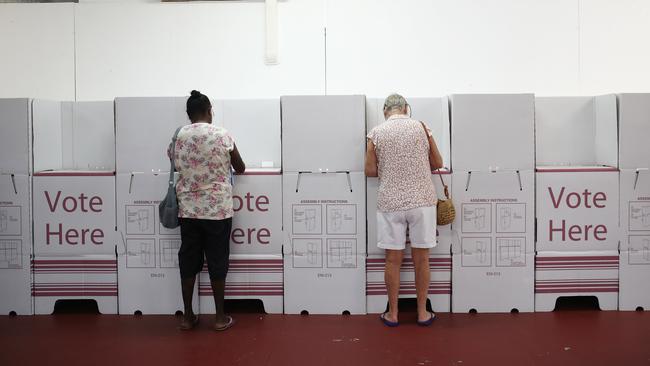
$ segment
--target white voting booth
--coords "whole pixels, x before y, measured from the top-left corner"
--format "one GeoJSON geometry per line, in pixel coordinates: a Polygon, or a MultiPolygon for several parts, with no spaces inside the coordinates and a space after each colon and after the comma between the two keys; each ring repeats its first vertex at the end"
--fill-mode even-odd
{"type": "MultiPolygon", "coordinates": [[[[385,265],[385,255],[384,250],[377,247],[377,192],[379,183],[378,178],[367,178],[367,248],[368,254],[366,268],[366,297],[368,313],[381,313],[386,310],[388,298],[384,279],[385,265]]],[[[444,168],[439,172],[451,191],[450,160],[450,133],[448,100],[445,96],[441,98],[406,98],[411,108],[412,117],[426,123],[433,133],[434,139],[443,158],[444,168]]],[[[431,280],[429,290],[429,300],[434,311],[449,312],[451,304],[451,225],[437,227],[437,246],[431,250],[429,261],[431,272],[431,280]]],[[[413,262],[410,253],[410,247],[408,243],[400,275],[401,280],[400,293],[400,298],[415,298],[415,278],[413,262]]],[[[383,99],[369,98],[366,101],[366,114],[367,132],[385,121],[383,113],[383,99]]],[[[439,197],[444,199],[444,192],[440,179],[437,172],[431,176],[439,197]]]]}
{"type": "Polygon", "coordinates": [[[618,99],[619,136],[620,198],[620,225],[621,229],[620,246],[620,275],[619,310],[650,309],[650,240],[650,145],[647,140],[650,135],[650,94],[619,94],[618,99]]]}
{"type": "Polygon", "coordinates": [[[535,297],[535,307],[537,311],[550,311],[554,309],[557,298],[565,296],[596,296],[602,310],[616,310],[618,305],[619,187],[616,98],[613,94],[594,97],[537,97],[535,102],[536,148],[537,165],[536,182],[536,215],[537,219],[535,297]]]}
{"type": "MultiPolygon", "coordinates": [[[[136,97],[136,98],[115,98],[116,130],[116,161],[117,175],[116,179],[117,223],[118,239],[117,243],[119,307],[120,314],[173,314],[183,309],[178,261],[178,252],[181,242],[179,229],[166,229],[160,223],[158,215],[158,205],[167,192],[170,164],[166,152],[176,128],[189,123],[185,108],[186,97],[136,97]]],[[[194,311],[198,312],[199,302],[197,296],[193,303],[194,311]]]]}
{"type": "MultiPolygon", "coordinates": [[[[284,297],[282,243],[282,192],[280,99],[252,99],[250,100],[217,100],[215,108],[221,109],[223,125],[233,137],[246,166],[246,173],[234,176],[233,202],[235,214],[231,236],[231,246],[230,265],[226,285],[226,299],[262,299],[266,313],[283,313],[284,297]]],[[[205,264],[199,283],[200,308],[203,313],[214,313],[215,308],[209,275],[205,264]]]]}
{"type": "Polygon", "coordinates": [[[31,161],[30,157],[31,145],[31,100],[26,98],[19,99],[0,99],[0,128],[3,132],[0,136],[0,287],[2,291],[0,298],[0,314],[5,315],[12,313],[21,315],[32,314],[31,281],[31,272],[30,265],[32,249],[31,214],[31,161]]]}
{"type": "MultiPolygon", "coordinates": [[[[121,237],[118,243],[120,307],[120,313],[172,314],[183,309],[178,264],[178,250],[181,244],[180,229],[166,230],[159,222],[157,206],[167,191],[170,162],[165,154],[175,129],[189,122],[185,109],[186,97],[116,98],[118,231],[121,237]]],[[[282,267],[280,137],[279,100],[213,100],[214,124],[224,127],[230,132],[247,166],[247,173],[234,177],[233,200],[235,212],[231,237],[230,269],[227,277],[226,299],[262,299],[266,312],[281,313],[283,301],[282,267]]],[[[214,303],[206,265],[197,282],[197,296],[193,304],[195,312],[214,313],[214,303]]]]}
{"type": "Polygon", "coordinates": [[[52,314],[56,300],[81,299],[91,299],[96,301],[100,312],[104,314],[117,314],[117,265],[115,255],[115,221],[114,124],[113,103],[109,101],[95,102],[67,102],[34,100],[32,108],[33,128],[33,158],[34,166],[33,189],[33,217],[34,239],[33,284],[34,310],[36,314],[52,314]]]}
{"type": "Polygon", "coordinates": [[[533,94],[497,95],[451,95],[452,195],[456,209],[456,218],[452,226],[452,311],[507,312],[515,309],[522,312],[533,312],[534,208],[534,100],[533,94]]]}
{"type": "Polygon", "coordinates": [[[364,171],[365,133],[365,96],[288,96],[281,98],[282,117],[284,250],[284,303],[285,313],[294,314],[305,311],[316,314],[340,314],[347,311],[353,314],[366,313],[365,289],[366,285],[366,229],[365,225],[366,209],[366,185],[364,171]]]}

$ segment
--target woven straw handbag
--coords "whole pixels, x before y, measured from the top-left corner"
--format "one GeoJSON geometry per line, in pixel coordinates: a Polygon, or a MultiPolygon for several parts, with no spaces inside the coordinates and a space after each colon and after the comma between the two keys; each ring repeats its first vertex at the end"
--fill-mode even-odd
{"type": "Polygon", "coordinates": [[[442,184],[444,188],[445,199],[438,199],[437,204],[437,224],[442,226],[451,224],[455,218],[455,208],[450,196],[449,192],[448,187],[444,182],[442,175],[438,168],[437,172],[440,178],[442,184]]]}

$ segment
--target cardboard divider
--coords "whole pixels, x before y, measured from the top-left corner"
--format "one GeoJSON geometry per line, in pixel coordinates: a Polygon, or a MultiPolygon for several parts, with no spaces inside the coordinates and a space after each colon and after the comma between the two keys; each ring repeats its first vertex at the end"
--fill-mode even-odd
{"type": "MultiPolygon", "coordinates": [[[[429,301],[434,312],[449,312],[451,309],[451,296],[452,290],[451,277],[452,259],[450,254],[432,254],[429,258],[429,264],[431,273],[428,294],[429,301]]],[[[388,299],[387,290],[384,279],[385,269],[385,254],[369,254],[367,258],[366,271],[367,282],[366,289],[367,313],[383,313],[387,308],[388,299]]],[[[405,254],[400,273],[400,287],[399,298],[416,298],[414,263],[410,254],[405,254]]]]}
{"type": "Polygon", "coordinates": [[[618,137],[619,165],[621,169],[646,169],[650,168],[650,145],[647,138],[650,134],[650,93],[641,94],[643,93],[634,94],[626,93],[617,95],[618,105],[618,117],[619,129],[618,137]]]}
{"type": "Polygon", "coordinates": [[[452,225],[453,242],[452,247],[452,312],[467,312],[473,309],[479,312],[508,312],[515,308],[521,312],[533,312],[534,251],[534,172],[529,171],[493,172],[453,172],[452,177],[453,196],[456,209],[456,218],[452,225]]]}
{"type": "Polygon", "coordinates": [[[647,140],[650,135],[650,94],[618,94],[618,102],[619,132],[618,137],[620,175],[620,224],[621,228],[620,249],[620,277],[619,310],[635,310],[640,307],[646,310],[650,309],[650,285],[647,280],[650,276],[650,145],[647,140]]]}
{"type": "Polygon", "coordinates": [[[545,167],[559,167],[569,169],[583,169],[603,167],[618,167],[616,95],[604,95],[593,97],[535,97],[535,106],[536,164],[538,168],[545,167]]]}
{"type": "Polygon", "coordinates": [[[534,135],[534,94],[455,94],[450,97],[452,170],[457,171],[521,170],[533,170],[535,162],[534,135]]]}
{"type": "MultiPolygon", "coordinates": [[[[181,295],[177,253],[181,244],[180,229],[168,230],[159,225],[157,206],[165,195],[168,186],[169,162],[166,151],[176,128],[189,122],[185,111],[186,97],[159,98],[117,98],[115,103],[117,116],[118,230],[123,239],[123,248],[118,253],[120,268],[120,312],[129,313],[138,310],[144,313],[171,314],[183,308],[181,295]],[[164,301],[154,294],[165,293],[164,301]],[[143,141],[143,134],[149,137],[143,141]]],[[[235,211],[230,245],[233,258],[239,255],[251,256],[251,260],[261,260],[269,255],[282,255],[282,183],[280,153],[280,104],[278,99],[224,100],[211,100],[214,114],[213,124],[226,128],[233,138],[247,166],[247,173],[233,177],[233,203],[235,211]]],[[[268,274],[254,276],[254,280],[264,284],[268,274]]],[[[251,298],[250,296],[236,297],[242,292],[231,292],[230,298],[251,298]]],[[[193,304],[197,313],[200,308],[198,298],[193,304]]],[[[278,301],[282,304],[281,294],[278,301]]]]}
{"type": "Polygon", "coordinates": [[[33,113],[34,150],[33,157],[35,170],[33,182],[34,274],[33,289],[35,312],[41,314],[51,313],[55,302],[60,299],[95,299],[100,306],[100,312],[112,314],[117,313],[117,267],[116,254],[115,161],[114,118],[112,102],[67,102],[35,100],[32,105],[33,113]]]}
{"type": "Polygon", "coordinates": [[[620,245],[620,283],[619,306],[620,310],[634,310],[638,307],[650,310],[650,285],[647,280],[650,275],[650,170],[625,169],[620,171],[620,224],[621,228],[620,245]]]}
{"type": "MultiPolygon", "coordinates": [[[[159,223],[158,205],[166,193],[168,184],[168,176],[165,172],[160,174],[143,173],[139,174],[117,174],[117,214],[118,244],[117,248],[119,287],[119,305],[120,314],[132,314],[138,311],[144,314],[172,314],[183,310],[180,277],[178,266],[178,250],[181,244],[180,229],[166,229],[159,223]]],[[[199,306],[198,297],[193,304],[195,310],[198,314],[199,306]]]]}
{"type": "Polygon", "coordinates": [[[282,148],[283,170],[290,172],[312,172],[327,171],[332,172],[341,171],[360,172],[364,170],[365,143],[365,96],[361,95],[351,96],[285,96],[281,97],[282,121],[282,148]]]}
{"type": "Polygon", "coordinates": [[[366,313],[365,293],[366,237],[365,219],[365,178],[363,172],[315,174],[293,173],[284,172],[283,177],[284,257],[285,313],[294,314],[304,311],[317,314],[341,314],[344,310],[354,314],[366,313]]]}
{"type": "Polygon", "coordinates": [[[598,298],[600,310],[617,310],[618,306],[619,278],[619,255],[618,251],[602,251],[556,252],[550,251],[538,252],[535,258],[535,312],[552,311],[555,307],[557,298],[571,296],[594,296],[598,298]]]}
{"type": "Polygon", "coordinates": [[[0,271],[0,286],[3,290],[3,294],[0,298],[0,314],[8,315],[12,312],[21,315],[33,314],[33,306],[30,291],[31,278],[30,259],[32,254],[31,195],[31,109],[31,100],[26,98],[15,99],[0,99],[0,127],[2,131],[0,138],[0,271]]]}

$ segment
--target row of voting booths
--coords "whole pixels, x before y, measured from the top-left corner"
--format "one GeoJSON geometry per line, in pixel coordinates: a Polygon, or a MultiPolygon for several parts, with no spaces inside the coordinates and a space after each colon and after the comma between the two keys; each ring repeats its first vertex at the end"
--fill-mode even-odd
{"type": "MultiPolygon", "coordinates": [[[[650,94],[625,94],[590,97],[536,97],[532,94],[458,94],[447,97],[408,98],[413,118],[424,121],[431,127],[445,166],[431,175],[440,198],[444,195],[441,180],[450,187],[457,214],[453,225],[437,227],[438,246],[431,250],[429,300],[434,311],[469,312],[551,311],[560,296],[597,296],[601,310],[649,308],[650,304],[650,148],[650,94]]],[[[102,314],[174,314],[183,309],[177,255],[181,242],[179,230],[168,230],[160,224],[156,208],[168,188],[169,164],[166,152],[175,129],[189,122],[185,112],[185,97],[132,97],[99,102],[74,102],[0,98],[0,288],[0,313],[51,314],[58,300],[95,299],[102,314]]],[[[359,314],[384,312],[387,304],[384,251],[376,247],[376,200],[378,179],[364,177],[365,135],[383,121],[383,99],[354,96],[285,96],[277,99],[213,100],[214,123],[230,131],[246,163],[247,173],[234,176],[234,215],[226,299],[261,299],[267,313],[359,314]]],[[[210,313],[215,309],[206,267],[196,284],[195,312],[210,313]]],[[[402,268],[400,298],[415,297],[413,262],[407,249],[402,268]]]]}

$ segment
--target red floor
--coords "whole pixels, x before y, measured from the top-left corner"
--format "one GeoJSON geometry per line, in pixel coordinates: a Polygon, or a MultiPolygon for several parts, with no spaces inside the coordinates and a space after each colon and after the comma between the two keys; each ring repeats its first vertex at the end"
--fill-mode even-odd
{"type": "Polygon", "coordinates": [[[631,312],[566,311],[551,313],[521,314],[441,314],[433,327],[425,328],[414,326],[414,313],[403,314],[401,326],[393,329],[382,326],[376,316],[303,316],[236,314],[237,325],[227,332],[219,333],[210,330],[210,316],[203,316],[199,328],[191,332],[181,332],[175,329],[177,319],[170,316],[149,316],[65,315],[22,317],[0,317],[0,365],[239,365],[555,365],[650,365],[650,313],[631,312]]]}

